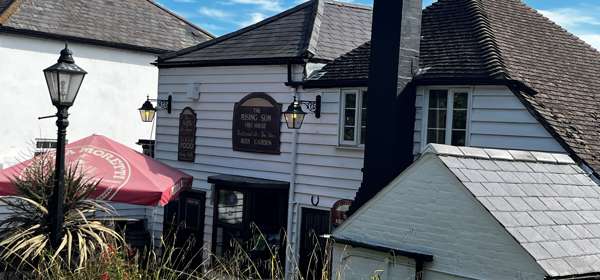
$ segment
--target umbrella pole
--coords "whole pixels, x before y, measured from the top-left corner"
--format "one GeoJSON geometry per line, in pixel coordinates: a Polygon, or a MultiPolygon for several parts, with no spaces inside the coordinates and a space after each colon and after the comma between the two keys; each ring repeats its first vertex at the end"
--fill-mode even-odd
{"type": "Polygon", "coordinates": [[[57,138],[56,159],[54,177],[54,188],[49,203],[49,212],[48,214],[50,230],[50,243],[53,249],[57,249],[60,245],[63,233],[62,229],[64,221],[64,199],[65,177],[65,161],[66,129],[69,124],[68,119],[68,107],[59,107],[58,111],[56,124],[58,129],[57,132],[57,138]]]}

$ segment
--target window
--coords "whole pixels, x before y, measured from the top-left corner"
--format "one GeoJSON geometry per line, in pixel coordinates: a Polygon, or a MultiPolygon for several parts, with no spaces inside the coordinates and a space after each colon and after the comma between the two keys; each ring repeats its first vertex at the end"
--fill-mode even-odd
{"type": "Polygon", "coordinates": [[[361,146],[365,144],[367,112],[367,104],[366,91],[352,90],[342,91],[341,103],[340,130],[340,145],[361,146]]]}
{"type": "Polygon", "coordinates": [[[468,143],[467,135],[469,104],[469,94],[467,90],[463,90],[455,89],[451,90],[445,89],[434,89],[429,91],[424,95],[426,107],[425,121],[426,127],[424,128],[425,134],[424,140],[427,144],[431,143],[446,144],[457,146],[466,146],[468,143]]]}

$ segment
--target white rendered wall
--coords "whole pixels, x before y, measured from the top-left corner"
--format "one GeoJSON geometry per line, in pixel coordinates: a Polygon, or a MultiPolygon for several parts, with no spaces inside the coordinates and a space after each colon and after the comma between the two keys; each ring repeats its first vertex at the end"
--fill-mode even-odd
{"type": "MultiPolygon", "coordinates": [[[[158,82],[158,69],[150,64],[157,58],[153,54],[74,43],[68,45],[73,52],[76,63],[88,72],[75,103],[69,112],[68,142],[72,142],[92,134],[104,135],[135,149],[139,149],[135,144],[139,138],[150,138],[151,125],[142,123],[137,110],[148,95],[155,96],[158,82]]],[[[17,35],[0,34],[0,111],[0,166],[5,168],[30,156],[35,138],[56,138],[55,119],[37,120],[38,117],[57,113],[56,109],[52,106],[42,70],[55,63],[65,42],[17,35]]]]}

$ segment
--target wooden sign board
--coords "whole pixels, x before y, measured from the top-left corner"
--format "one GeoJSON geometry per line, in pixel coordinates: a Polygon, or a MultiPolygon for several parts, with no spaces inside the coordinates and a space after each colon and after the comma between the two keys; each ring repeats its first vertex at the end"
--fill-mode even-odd
{"type": "Polygon", "coordinates": [[[233,150],[245,152],[273,154],[280,154],[281,104],[277,103],[274,99],[265,93],[251,93],[235,104],[234,111],[232,132],[233,150]]]}
{"type": "Polygon", "coordinates": [[[187,107],[182,112],[180,115],[179,126],[178,154],[178,161],[195,162],[196,133],[196,122],[197,120],[195,112],[191,108],[187,107]]]}

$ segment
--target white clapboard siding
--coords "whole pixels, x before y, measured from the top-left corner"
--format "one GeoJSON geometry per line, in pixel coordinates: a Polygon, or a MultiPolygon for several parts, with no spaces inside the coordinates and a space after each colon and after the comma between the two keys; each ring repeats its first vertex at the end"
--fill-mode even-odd
{"type": "MultiPolygon", "coordinates": [[[[286,108],[292,99],[295,89],[285,86],[287,79],[287,66],[233,66],[161,69],[159,80],[159,98],[173,97],[173,111],[171,115],[163,111],[158,112],[156,136],[156,158],[194,177],[194,188],[207,191],[205,231],[205,241],[209,247],[212,236],[213,208],[211,186],[206,179],[213,175],[226,174],[262,178],[289,182],[292,177],[293,143],[294,133],[282,123],[281,134],[281,155],[258,154],[233,151],[231,130],[234,104],[251,92],[265,92],[286,108]],[[186,106],[192,108],[197,113],[196,158],[195,163],[177,162],[179,115],[186,106]],[[200,84],[200,99],[191,99],[187,93],[194,84],[200,84]]],[[[299,89],[298,96],[304,100],[314,100],[317,94],[322,96],[322,116],[318,120],[311,114],[307,115],[302,129],[298,131],[295,176],[295,199],[293,215],[292,243],[298,242],[299,216],[298,209],[311,206],[311,198],[319,196],[319,208],[326,209],[339,199],[353,199],[361,183],[364,149],[340,146],[338,136],[341,89],[328,89],[299,89]]],[[[506,87],[473,87],[472,109],[469,135],[471,145],[518,149],[534,147],[538,150],[561,151],[560,147],[506,87]]],[[[422,135],[424,123],[424,88],[419,88],[416,103],[414,139],[414,151],[417,155],[422,149],[422,135]]],[[[302,68],[294,68],[294,76],[301,74],[302,68]]],[[[162,212],[154,217],[163,217],[162,212]]],[[[158,220],[155,228],[160,228],[158,220]]]]}
{"type": "MultiPolygon", "coordinates": [[[[207,191],[205,234],[205,242],[210,243],[212,236],[212,216],[213,211],[211,187],[206,181],[210,175],[229,174],[285,181],[290,182],[294,134],[282,122],[281,135],[281,155],[274,155],[243,153],[232,150],[232,124],[234,104],[251,92],[265,92],[282,104],[284,110],[293,98],[294,90],[284,84],[287,80],[287,66],[234,66],[227,67],[183,68],[161,69],[159,80],[159,98],[165,98],[169,95],[173,96],[173,110],[171,115],[163,111],[158,112],[156,139],[156,158],[193,176],[195,188],[207,191]],[[179,120],[179,115],[186,106],[191,108],[197,113],[196,154],[195,163],[177,162],[177,151],[179,120]],[[198,100],[190,99],[187,95],[190,85],[200,83],[200,96],[198,100]]],[[[363,150],[338,147],[338,130],[340,89],[323,91],[315,90],[298,92],[299,97],[304,100],[314,100],[318,93],[322,96],[322,118],[316,119],[313,114],[307,116],[298,136],[296,175],[296,209],[303,206],[311,206],[310,197],[317,194],[320,198],[320,207],[330,208],[335,201],[344,198],[352,198],[360,185],[363,150]]],[[[298,216],[294,211],[292,218],[294,225],[291,240],[296,240],[298,216]]],[[[301,73],[301,69],[297,67],[295,75],[301,73]]]]}
{"type": "MultiPolygon", "coordinates": [[[[471,102],[470,121],[468,134],[470,146],[507,149],[530,150],[565,153],[565,151],[560,145],[548,132],[531,114],[515,95],[507,87],[501,86],[470,86],[472,95],[471,102]]],[[[428,87],[420,87],[418,91],[421,99],[417,98],[417,117],[415,128],[420,128],[420,131],[415,131],[415,151],[419,152],[424,148],[417,141],[422,142],[421,134],[425,125],[422,120],[424,110],[422,92],[428,91],[428,87]]]]}

